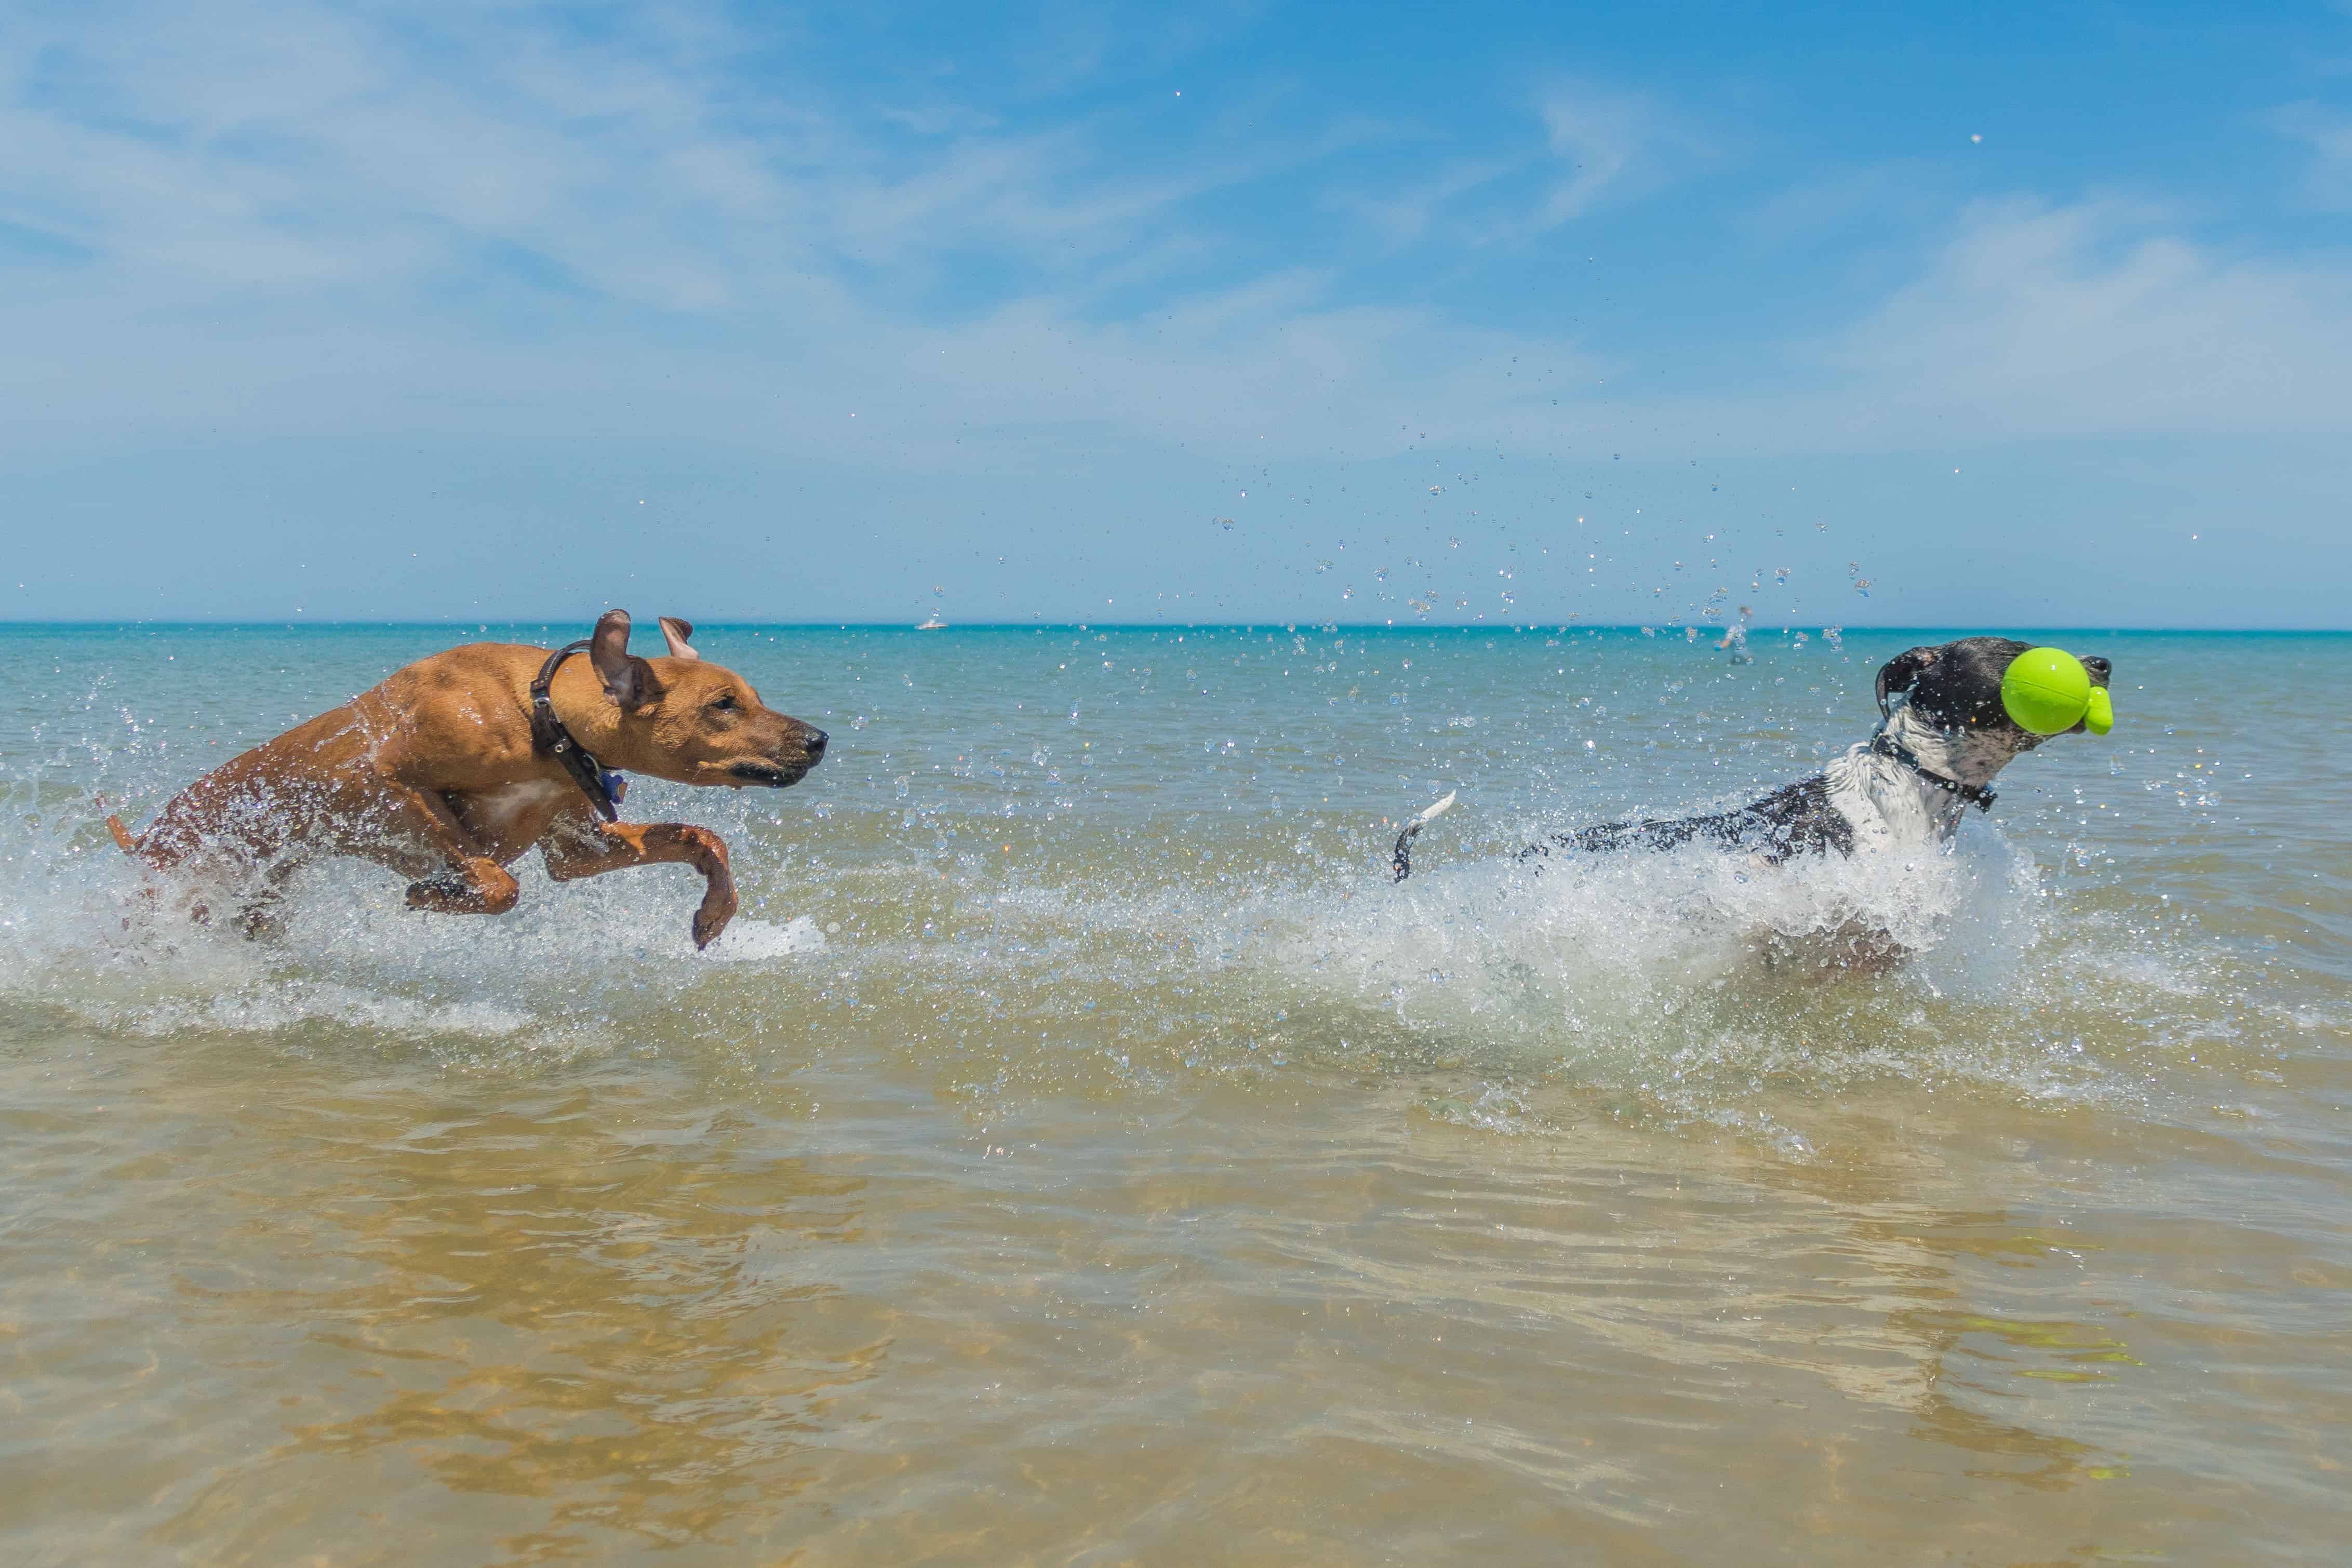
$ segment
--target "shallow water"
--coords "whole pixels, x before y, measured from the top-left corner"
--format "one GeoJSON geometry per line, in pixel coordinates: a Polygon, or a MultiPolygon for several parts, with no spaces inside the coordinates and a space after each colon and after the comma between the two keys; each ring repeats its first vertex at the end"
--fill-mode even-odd
{"type": "Polygon", "coordinates": [[[708,955],[688,942],[692,878],[668,868],[557,887],[530,869],[520,912],[499,921],[412,915],[389,873],[340,865],[303,875],[281,934],[250,943],[142,898],[91,797],[142,821],[198,771],[474,629],[12,628],[0,646],[0,1559],[12,1563],[1077,1562],[2309,1562],[2352,1532],[2346,1291],[2352,1286],[2352,848],[2342,830],[2351,638],[2074,633],[2116,662],[2118,726],[2023,758],[1948,855],[1765,873],[1705,852],[1517,864],[1504,853],[1548,829],[1748,799],[1868,733],[1876,664],[1925,634],[1759,635],[1746,667],[1674,632],[705,629],[702,648],[835,737],[825,765],[788,794],[635,787],[630,815],[708,821],[731,841],[745,914],[708,955]],[[1382,874],[1396,820],[1459,787],[1401,889],[1382,874]],[[1844,967],[1836,928],[1891,930],[1915,951],[1890,969],[1844,967]]]}

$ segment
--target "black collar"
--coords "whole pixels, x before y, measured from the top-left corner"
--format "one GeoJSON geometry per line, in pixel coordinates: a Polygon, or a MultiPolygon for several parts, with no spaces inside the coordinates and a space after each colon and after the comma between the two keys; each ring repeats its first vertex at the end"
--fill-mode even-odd
{"type": "Polygon", "coordinates": [[[617,821],[618,802],[626,787],[622,774],[604,768],[599,760],[579,745],[555,714],[549,695],[551,683],[558,668],[569,655],[590,649],[591,641],[583,638],[550,654],[530,688],[531,702],[530,727],[534,751],[558,759],[604,821],[617,821]]]}
{"type": "Polygon", "coordinates": [[[1934,771],[1927,768],[1915,753],[1883,730],[1873,739],[1872,749],[1876,753],[1892,758],[1907,767],[1927,783],[1955,794],[1964,804],[1976,806],[1988,813],[1997,798],[1995,791],[1982,786],[1969,785],[1934,771]]]}

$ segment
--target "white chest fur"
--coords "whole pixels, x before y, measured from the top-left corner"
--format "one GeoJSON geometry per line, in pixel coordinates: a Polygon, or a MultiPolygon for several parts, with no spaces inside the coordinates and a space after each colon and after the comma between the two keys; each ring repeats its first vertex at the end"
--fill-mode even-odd
{"type": "Polygon", "coordinates": [[[469,827],[484,836],[501,838],[510,835],[530,818],[545,818],[561,807],[574,787],[567,782],[538,780],[509,784],[467,796],[466,816],[469,827]]]}
{"type": "Polygon", "coordinates": [[[1927,849],[1951,838],[1966,808],[1953,792],[1931,784],[1908,767],[1862,744],[1851,748],[1824,770],[1831,803],[1854,828],[1856,851],[1927,849]]]}

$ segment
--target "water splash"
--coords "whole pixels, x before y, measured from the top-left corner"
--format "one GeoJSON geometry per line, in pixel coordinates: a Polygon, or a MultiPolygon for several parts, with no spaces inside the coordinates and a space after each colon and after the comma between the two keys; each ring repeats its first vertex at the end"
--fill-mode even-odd
{"type": "MultiPolygon", "coordinates": [[[[506,1066],[626,1050],[695,1062],[793,1063],[847,1050],[917,1071],[983,1117],[1030,1097],[1070,1093],[1123,1104],[1209,1082],[1292,1088],[1328,1071],[1394,1080],[1464,1124],[1536,1134],[1597,1114],[1686,1121],[1796,1151],[1806,1139],[1802,1103],[1890,1076],[2036,1104],[2105,1103],[2156,1114],[2212,1063],[2276,1051],[2301,1015],[2242,956],[2203,939],[2185,913],[2070,860],[2041,863],[1997,823],[1972,818],[1949,853],[1804,862],[1769,871],[1707,850],[1515,861],[1512,849],[1599,814],[1581,800],[1625,784],[1610,811],[1718,806],[1748,786],[1712,771],[1751,749],[1759,782],[1801,767],[1801,730],[1759,749],[1758,705],[1780,701],[1829,727],[1847,703],[1683,664],[1684,643],[1623,639],[1670,677],[1611,685],[1551,638],[1469,649],[1465,669],[1528,669],[1471,682],[1447,643],[1194,633],[1104,644],[1098,632],[1010,643],[1039,700],[980,723],[973,684],[937,714],[868,701],[934,702],[929,666],[845,664],[841,755],[788,797],[644,786],[632,813],[709,822],[733,843],[745,911],[724,941],[697,956],[686,935],[696,888],[674,867],[554,885],[527,859],[520,910],[498,920],[416,915],[388,872],[340,862],[296,877],[276,935],[247,942],[226,923],[200,926],[105,839],[97,796],[137,822],[207,760],[100,685],[0,771],[0,1028],[22,1035],[58,1023],[134,1041],[183,1033],[259,1035],[303,1051],[407,1050],[506,1066]],[[1406,885],[1383,873],[1395,829],[1349,801],[1409,802],[1485,778],[1406,885]],[[1271,701],[1302,682],[1318,699],[1294,732],[1271,701]],[[1094,693],[1075,732],[1061,721],[1078,690],[1094,693]]],[[[1850,678],[1814,652],[1767,650],[1800,683],[1850,678]]],[[[2068,823],[2062,841],[2090,842],[2107,824],[2068,823]]]]}

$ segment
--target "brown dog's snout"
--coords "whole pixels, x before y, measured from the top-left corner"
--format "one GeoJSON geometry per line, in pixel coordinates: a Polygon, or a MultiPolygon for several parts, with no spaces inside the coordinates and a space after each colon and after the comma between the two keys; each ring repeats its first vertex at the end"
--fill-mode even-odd
{"type": "Polygon", "coordinates": [[[2102,656],[2091,655],[2083,657],[2082,663],[2103,685],[2110,678],[2112,670],[2111,661],[2102,656]]]}
{"type": "Polygon", "coordinates": [[[807,726],[803,732],[803,747],[810,765],[814,766],[823,759],[828,742],[826,732],[807,726]]]}

